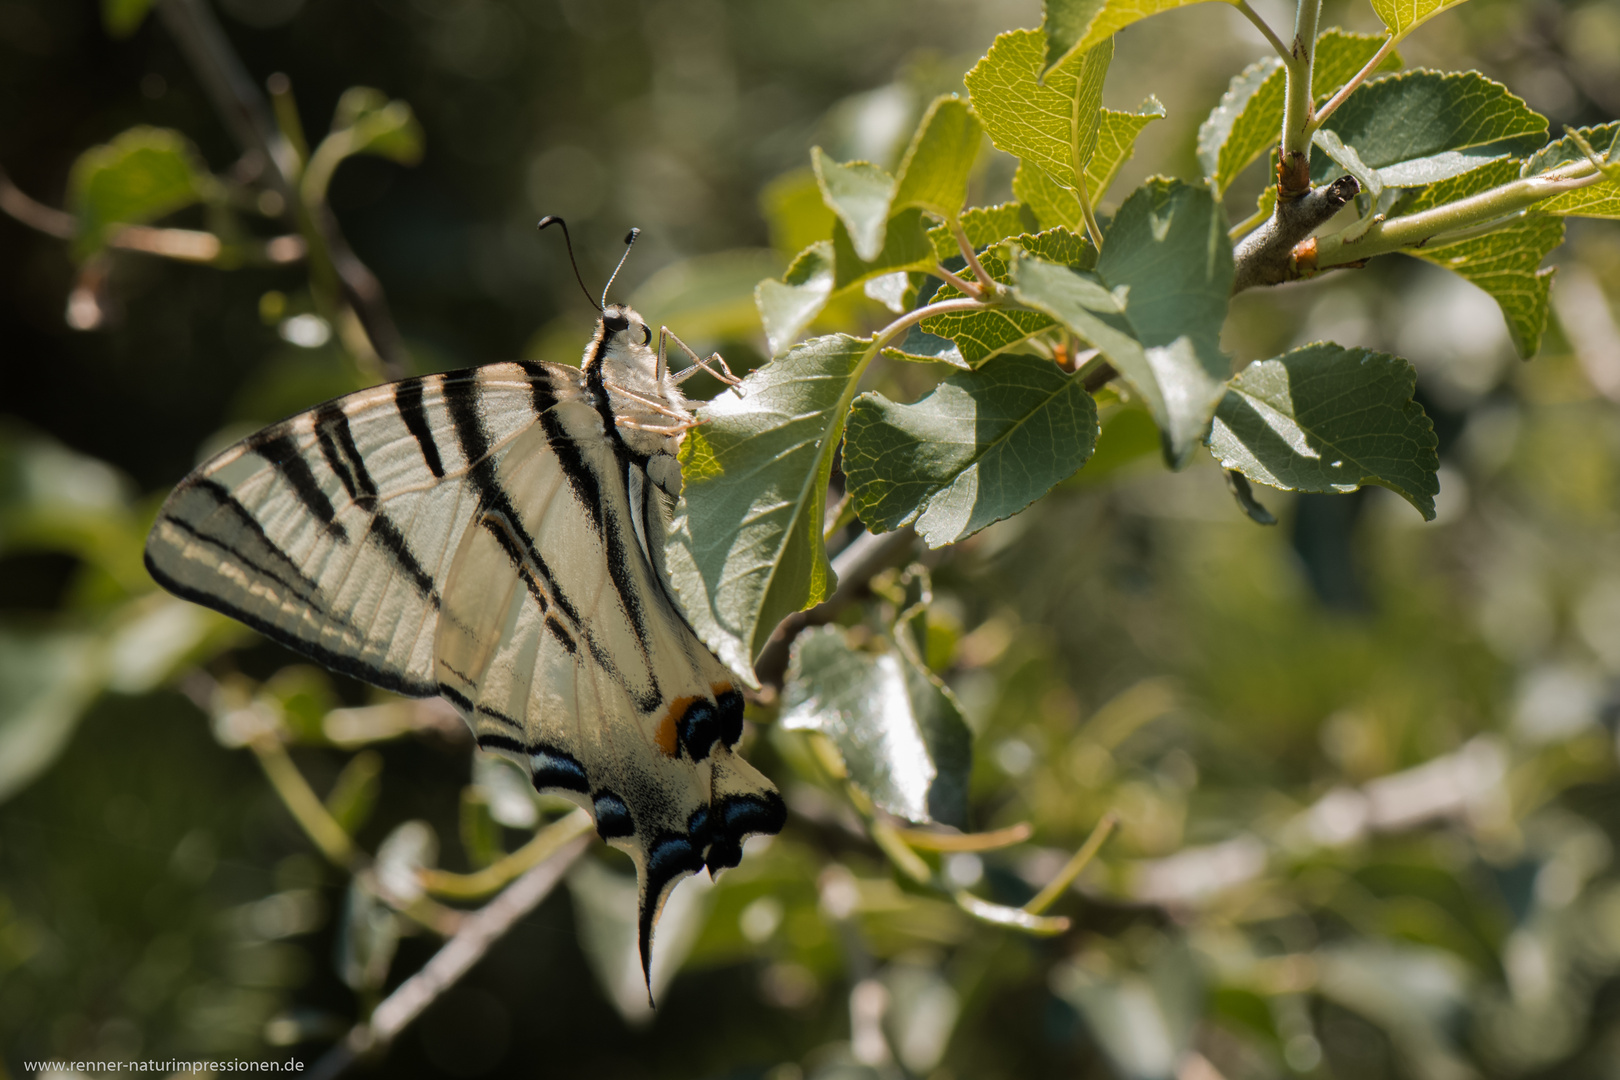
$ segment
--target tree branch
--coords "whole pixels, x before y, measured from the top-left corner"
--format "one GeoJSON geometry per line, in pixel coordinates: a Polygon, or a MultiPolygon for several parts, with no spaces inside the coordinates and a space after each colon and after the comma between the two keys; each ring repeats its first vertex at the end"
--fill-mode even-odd
{"type": "Polygon", "coordinates": [[[1295,33],[1289,57],[1285,62],[1285,106],[1278,180],[1279,202],[1287,202],[1304,197],[1309,193],[1310,126],[1312,121],[1313,105],[1311,88],[1314,51],[1321,0],[1298,0],[1295,33]]]}
{"type": "Polygon", "coordinates": [[[1270,218],[1241,241],[1234,252],[1234,269],[1233,294],[1255,286],[1279,284],[1299,277],[1292,255],[1293,249],[1359,193],[1360,185],[1353,177],[1345,176],[1333,182],[1289,201],[1279,200],[1270,218]]]}
{"type": "Polygon", "coordinates": [[[1605,176],[1588,162],[1579,162],[1559,173],[1521,179],[1433,209],[1378,222],[1358,238],[1347,240],[1336,234],[1319,239],[1308,249],[1294,252],[1293,272],[1288,280],[1306,277],[1328,268],[1358,264],[1374,256],[1422,246],[1437,238],[1447,243],[1452,236],[1461,239],[1466,230],[1482,227],[1529,208],[1542,200],[1602,181],[1605,176]]]}

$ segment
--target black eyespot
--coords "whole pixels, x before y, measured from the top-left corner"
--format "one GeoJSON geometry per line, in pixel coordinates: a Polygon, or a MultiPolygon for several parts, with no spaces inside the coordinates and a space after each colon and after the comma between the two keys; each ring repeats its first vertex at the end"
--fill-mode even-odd
{"type": "Polygon", "coordinates": [[[616,334],[625,332],[629,327],[628,319],[623,316],[616,315],[612,316],[604,316],[602,321],[604,326],[608,332],[616,334]]]}
{"type": "Polygon", "coordinates": [[[643,338],[642,345],[650,345],[651,336],[650,327],[643,325],[642,329],[643,333],[643,338]]]}

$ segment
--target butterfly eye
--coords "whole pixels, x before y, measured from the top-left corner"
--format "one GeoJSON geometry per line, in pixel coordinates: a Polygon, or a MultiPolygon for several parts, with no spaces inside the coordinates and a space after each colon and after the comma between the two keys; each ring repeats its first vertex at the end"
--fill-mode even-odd
{"type": "Polygon", "coordinates": [[[643,333],[642,345],[649,345],[651,338],[650,327],[643,325],[642,329],[643,333]]]}

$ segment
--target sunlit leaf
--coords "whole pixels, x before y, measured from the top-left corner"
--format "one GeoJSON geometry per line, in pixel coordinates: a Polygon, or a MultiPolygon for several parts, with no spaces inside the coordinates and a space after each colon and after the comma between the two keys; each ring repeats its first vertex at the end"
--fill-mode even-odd
{"type": "Polygon", "coordinates": [[[894,178],[878,166],[862,161],[838,163],[816,147],[812,149],[812,163],[824,201],[842,223],[856,256],[863,262],[875,262],[884,246],[885,230],[895,189],[894,178]]]}
{"type": "MultiPolygon", "coordinates": [[[[1584,187],[1555,196],[1536,205],[1536,211],[1549,214],[1614,219],[1620,219],[1620,181],[1605,179],[1584,187]]],[[[1574,139],[1568,135],[1545,146],[1525,163],[1522,170],[1524,176],[1537,176],[1566,165],[1587,162],[1587,158],[1574,139]]],[[[1607,157],[1607,161],[1620,163],[1620,121],[1577,130],[1598,155],[1607,157]]]]}
{"type": "Polygon", "coordinates": [[[1389,30],[1391,34],[1398,38],[1404,37],[1414,29],[1442,11],[1460,4],[1464,0],[1371,0],[1373,9],[1389,30]]]}
{"type": "MultiPolygon", "coordinates": [[[[1034,216],[1028,208],[1017,202],[1009,202],[990,207],[974,207],[962,214],[959,223],[970,244],[978,251],[1013,236],[1037,231],[1039,227],[1034,216]]],[[[928,237],[933,246],[936,258],[942,263],[961,258],[960,248],[949,226],[940,225],[928,230],[928,237]]]]}
{"type": "MultiPolygon", "coordinates": [[[[1053,326],[1053,319],[1041,312],[1011,308],[994,308],[989,310],[945,313],[928,317],[918,325],[923,332],[952,341],[965,364],[973,367],[1053,326]]],[[[1012,239],[1021,250],[1052,263],[1082,270],[1089,269],[1095,264],[1096,254],[1089,241],[1067,229],[1055,228],[1039,234],[1018,236],[1012,239]]],[[[993,279],[1006,283],[1010,281],[1006,252],[998,248],[985,252],[980,263],[993,279]]],[[[935,295],[936,300],[958,299],[963,294],[951,286],[944,286],[935,295]]]]}
{"type": "Polygon", "coordinates": [[[1049,69],[1108,40],[1117,32],[1147,17],[1204,0],[1045,0],[1043,27],[1047,39],[1043,67],[1049,69]]]}
{"type": "Polygon", "coordinates": [[[1089,52],[1075,55],[1040,79],[1044,36],[1041,31],[1019,30],[998,35],[984,58],[964,77],[975,108],[996,147],[1046,171],[1054,183],[1073,190],[1098,146],[1098,129],[1102,120],[1101,87],[1113,51],[1109,42],[1089,52]]]}
{"type": "Polygon", "coordinates": [[[834,289],[833,243],[822,240],[801,252],[781,280],[766,279],[759,282],[755,291],[755,303],[772,355],[778,354],[795,340],[823,310],[834,289]]]}
{"type": "Polygon", "coordinates": [[[916,404],[898,404],[874,392],[856,398],[851,412],[843,464],[857,513],[871,532],[884,532],[912,523],[932,548],[959,541],[997,520],[1016,514],[1084,465],[1096,442],[1096,406],[1077,376],[1065,373],[1049,360],[1029,355],[1010,355],[980,370],[952,375],[916,404]]]}
{"type": "Polygon", "coordinates": [[[914,206],[947,221],[956,220],[966,200],[968,175],[980,151],[983,132],[978,119],[966,101],[950,95],[936,99],[924,116],[900,166],[896,180],[891,212],[914,206]]]}
{"type": "Polygon", "coordinates": [[[899,271],[927,271],[933,268],[935,260],[933,247],[923,227],[923,211],[917,207],[898,211],[889,221],[882,235],[882,246],[873,259],[865,259],[856,250],[850,233],[841,219],[835,226],[833,242],[834,292],[840,291],[879,276],[899,271]]]}
{"type": "Polygon", "coordinates": [[[137,126],[120,134],[110,142],[84,151],[73,165],[68,184],[68,202],[77,219],[79,231],[74,241],[74,254],[82,260],[104,246],[109,230],[120,225],[150,222],[203,200],[212,183],[188,139],[173,130],[137,126]]]}
{"type": "MultiPolygon", "coordinates": [[[[1495,160],[1526,155],[1545,142],[1547,121],[1502,85],[1477,72],[1444,72],[1416,70],[1369,82],[1350,95],[1323,125],[1379,172],[1385,187],[1411,187],[1430,183],[1476,169],[1495,160]]],[[[1333,175],[1336,167],[1324,157],[1313,162],[1313,181],[1320,183],[1333,175]]]]}
{"type": "Polygon", "coordinates": [[[1522,357],[1529,358],[1537,352],[1546,325],[1550,284],[1555,268],[1540,268],[1543,261],[1564,239],[1564,221],[1559,217],[1531,212],[1487,233],[1449,244],[1437,243],[1412,249],[1407,253],[1453,271],[1484,290],[1496,300],[1506,321],[1514,346],[1522,357]]]}
{"type": "Polygon", "coordinates": [[[871,654],[850,647],[841,628],[830,626],[809,630],[796,638],[783,695],[782,728],[817,732],[829,739],[839,752],[851,778],[880,807],[907,820],[966,826],[967,775],[971,765],[970,734],[951,695],[931,676],[897,650],[871,654]]]}
{"type": "Polygon", "coordinates": [[[826,493],[833,457],[843,435],[844,418],[860,375],[875,352],[870,340],[834,335],[807,341],[754,372],[741,384],[742,397],[724,393],[698,411],[706,423],[688,433],[681,447],[684,487],[667,550],[669,572],[686,614],[699,636],[741,677],[752,684],[752,661],[782,617],[823,600],[836,584],[822,539],[826,493]]]}
{"type": "Polygon", "coordinates": [[[1368,350],[1321,343],[1299,348],[1281,357],[1254,363],[1234,377],[1221,403],[1210,438],[1210,450],[1225,468],[1236,469],[1253,481],[1290,491],[1347,492],[1369,483],[1387,487],[1408,500],[1427,520],[1434,517],[1434,497],[1438,491],[1436,441],[1432,423],[1415,400],[1416,372],[1404,359],[1368,350]]]}
{"type": "MultiPolygon", "coordinates": [[[[1100,201],[1120,168],[1132,155],[1136,138],[1149,123],[1164,116],[1166,111],[1156,98],[1149,96],[1136,114],[1103,109],[1095,149],[1085,169],[1087,189],[1094,205],[1100,201]]],[[[1013,193],[1032,210],[1042,228],[1061,226],[1080,232],[1086,228],[1076,193],[1054,181],[1042,168],[1021,161],[1013,181],[1013,193]]]]}
{"type": "Polygon", "coordinates": [[[1014,260],[1011,275],[1017,299],[1054,317],[1102,353],[1145,402],[1163,434],[1165,459],[1175,467],[1184,464],[1193,446],[1202,441],[1221,395],[1229,364],[1218,344],[1234,272],[1224,218],[1208,189],[1160,179],[1149,182],[1130,196],[1113,220],[1094,274],[1079,273],[1024,254],[1014,260]]]}

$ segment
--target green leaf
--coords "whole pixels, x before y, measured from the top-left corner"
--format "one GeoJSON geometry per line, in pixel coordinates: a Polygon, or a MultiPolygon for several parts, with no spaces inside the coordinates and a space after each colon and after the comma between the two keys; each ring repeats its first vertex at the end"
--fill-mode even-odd
{"type": "Polygon", "coordinates": [[[923,228],[922,209],[910,208],[898,212],[887,224],[881,249],[873,259],[863,259],[855,248],[853,238],[842,220],[836,223],[834,231],[834,291],[839,292],[875,277],[899,271],[931,271],[935,264],[934,249],[923,228]]]}
{"type": "Polygon", "coordinates": [[[919,327],[912,327],[905,338],[897,346],[887,347],[882,351],[884,356],[893,359],[920,362],[940,362],[962,369],[970,368],[954,341],[924,331],[919,327]]]}
{"type": "Polygon", "coordinates": [[[1388,211],[1387,217],[1393,218],[1436,208],[1512,181],[1519,176],[1521,163],[1514,159],[1502,159],[1466,173],[1401,193],[1401,197],[1388,211]]]}
{"type": "Polygon", "coordinates": [[[64,750],[86,707],[99,694],[105,679],[98,644],[90,635],[71,633],[26,634],[0,628],[0,803],[15,794],[48,768],[64,750]]]}
{"type": "MultiPolygon", "coordinates": [[[[1133,155],[1135,139],[1148,124],[1165,115],[1164,107],[1152,96],[1145,100],[1139,114],[1103,109],[1095,151],[1085,169],[1087,191],[1094,206],[1101,201],[1120,167],[1133,155]]],[[[1058,184],[1041,168],[1021,161],[1013,181],[1013,193],[1031,210],[1042,228],[1059,226],[1083,232],[1085,227],[1079,201],[1074,191],[1058,184]]]]}
{"type": "Polygon", "coordinates": [[[915,822],[936,821],[965,828],[968,775],[971,767],[971,736],[955,701],[940,683],[898,649],[875,654],[852,649],[840,627],[828,626],[808,630],[795,641],[783,694],[782,729],[817,732],[829,739],[839,752],[851,779],[885,811],[915,822]]]}
{"type": "Polygon", "coordinates": [[[931,548],[962,540],[990,524],[1020,512],[1086,463],[1096,443],[1097,411],[1081,380],[1041,357],[1014,354],[978,371],[955,373],[915,404],[898,404],[873,391],[856,398],[851,411],[843,463],[857,514],[871,532],[886,532],[914,523],[931,548]]]}
{"type": "Polygon", "coordinates": [[[1539,268],[1547,255],[1564,241],[1564,224],[1562,218],[1532,212],[1490,232],[1454,243],[1409,249],[1408,253],[1457,273],[1492,296],[1500,306],[1516,350],[1527,360],[1537,352],[1546,325],[1550,284],[1555,268],[1539,268]]]}
{"type": "Polygon", "coordinates": [[[881,168],[868,162],[839,163],[828,157],[818,145],[812,149],[812,165],[825,203],[842,222],[857,258],[865,263],[877,260],[884,246],[886,225],[895,188],[894,178],[881,168]]]}
{"type": "Polygon", "coordinates": [[[968,176],[981,148],[984,131],[968,103],[951,94],[936,99],[924,116],[899,168],[890,212],[914,206],[949,222],[958,218],[966,201],[968,176]]]}
{"type": "Polygon", "coordinates": [[[797,339],[821,312],[834,290],[834,264],[833,241],[827,240],[812,245],[801,252],[780,281],[769,279],[761,280],[755,290],[755,302],[773,357],[797,339]]]}
{"type": "Polygon", "coordinates": [[[1135,191],[1112,221],[1095,274],[1079,273],[1021,253],[1014,261],[1011,274],[1016,299],[1053,316],[1100,351],[1142,397],[1161,432],[1166,460],[1175,468],[1184,464],[1193,446],[1204,439],[1229,367],[1218,345],[1233,273],[1224,217],[1208,189],[1157,178],[1135,191]]]}
{"type": "Polygon", "coordinates": [[[157,219],[203,200],[212,188],[211,180],[188,140],[174,130],[138,126],[119,134],[110,143],[86,149],[73,164],[68,183],[68,202],[77,219],[79,231],[74,241],[74,256],[82,261],[103,247],[110,230],[122,224],[138,224],[157,219]]]}
{"type": "Polygon", "coordinates": [[[717,343],[729,339],[743,339],[754,335],[760,323],[755,303],[756,285],[780,265],[775,254],[769,250],[736,249],[686,259],[666,266],[636,288],[630,302],[654,329],[665,324],[695,347],[701,342],[717,343]]]}
{"type": "MultiPolygon", "coordinates": [[[[1468,172],[1496,160],[1526,154],[1544,141],[1547,121],[1500,84],[1477,72],[1447,73],[1419,70],[1377,79],[1354,92],[1324,125],[1379,173],[1385,187],[1414,187],[1468,172]]],[[[1313,164],[1313,181],[1321,183],[1336,172],[1330,160],[1320,159],[1313,164]]]]}
{"type": "MultiPolygon", "coordinates": [[[[1198,130],[1197,149],[1200,165],[1219,196],[1250,163],[1279,143],[1284,113],[1286,76],[1281,61],[1272,56],[1249,66],[1234,78],[1219,103],[1198,130]]],[[[1321,100],[1344,84],[1374,56],[1383,42],[1382,36],[1356,34],[1333,28],[1317,36],[1312,77],[1314,94],[1321,100]]],[[[1402,62],[1397,54],[1390,54],[1379,64],[1378,71],[1397,70],[1402,62]]]]}
{"type": "Polygon", "coordinates": [[[364,153],[383,157],[407,165],[418,163],[423,153],[423,132],[410,106],[402,100],[391,100],[379,90],[367,87],[351,87],[341,95],[334,114],[332,135],[345,134],[349,141],[345,156],[364,153]]]}
{"type": "Polygon", "coordinates": [[[767,183],[760,196],[760,209],[768,229],[772,246],[784,259],[791,259],[806,248],[819,241],[831,238],[835,216],[822,198],[819,183],[812,168],[799,168],[779,176],[767,183]]]}
{"type": "Polygon", "coordinates": [[[1320,149],[1336,164],[1359,182],[1362,193],[1368,195],[1375,204],[1384,189],[1380,173],[1364,162],[1353,147],[1345,146],[1332,130],[1322,129],[1314,133],[1313,144],[1320,149]]]}
{"type": "Polygon", "coordinates": [[[753,659],[783,617],[826,599],[836,582],[822,541],[828,476],[858,379],[875,352],[872,341],[833,334],[806,342],[750,374],[741,386],[742,396],[723,394],[697,411],[705,423],[686,434],[680,453],[685,486],[666,550],[669,573],[687,616],[699,636],[751,686],[753,659]]]}
{"type": "MultiPolygon", "coordinates": [[[[1055,321],[1041,312],[1009,308],[996,308],[990,310],[946,313],[925,318],[919,325],[922,332],[953,341],[961,358],[968,367],[977,367],[989,358],[1051,327],[1055,321]]],[[[1012,239],[1021,249],[1046,261],[1075,269],[1088,270],[1096,263],[1096,253],[1087,240],[1068,229],[1058,228],[1034,235],[1021,235],[1012,239]]],[[[981,257],[981,264],[994,280],[1006,283],[1010,280],[1006,250],[991,249],[981,257]]],[[[934,295],[936,300],[954,299],[964,295],[947,284],[934,295]]]]}
{"type": "Polygon", "coordinates": [[[1419,25],[1446,9],[1456,6],[1464,0],[1371,0],[1373,9],[1395,38],[1403,38],[1419,25]]]}
{"type": "MultiPolygon", "coordinates": [[[[1537,211],[1563,216],[1579,216],[1620,220],[1620,183],[1605,179],[1585,187],[1557,195],[1537,205],[1537,211]]],[[[1588,161],[1586,157],[1573,138],[1566,135],[1537,152],[1523,167],[1522,176],[1539,176],[1561,166],[1588,161]]],[[[1606,160],[1620,162],[1620,120],[1603,125],[1578,129],[1580,134],[1599,155],[1606,155],[1606,160]]]]}
{"type": "Polygon", "coordinates": [[[1046,35],[1045,68],[1052,69],[1108,40],[1118,31],[1149,16],[1204,0],[1046,0],[1042,27],[1046,35]]]}
{"type": "Polygon", "coordinates": [[[1112,52],[1111,41],[1066,61],[1040,80],[1044,37],[1041,31],[1019,30],[998,35],[987,54],[964,78],[974,105],[996,147],[1046,171],[1054,183],[1073,190],[1098,146],[1102,118],[1101,87],[1112,52]]]}
{"type": "Polygon", "coordinates": [[[124,38],[131,35],[145,19],[152,5],[152,0],[102,0],[101,5],[102,23],[106,33],[115,38],[124,38]]]}
{"type": "Polygon", "coordinates": [[[1313,492],[1350,492],[1368,483],[1387,487],[1408,500],[1430,521],[1434,516],[1434,497],[1438,492],[1436,439],[1430,419],[1412,398],[1416,383],[1416,370],[1404,359],[1365,349],[1319,343],[1293,350],[1279,358],[1255,362],[1232,379],[1222,400],[1209,441],[1211,451],[1224,468],[1236,469],[1251,480],[1286,490],[1313,492]]]}
{"type": "MultiPolygon", "coordinates": [[[[1037,231],[1038,225],[1034,216],[1026,207],[1016,201],[989,207],[974,207],[963,213],[959,222],[974,249],[980,251],[1003,240],[1021,233],[1037,231]]],[[[961,256],[960,248],[949,226],[941,225],[929,229],[927,234],[937,260],[942,263],[961,256]]]]}

